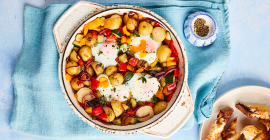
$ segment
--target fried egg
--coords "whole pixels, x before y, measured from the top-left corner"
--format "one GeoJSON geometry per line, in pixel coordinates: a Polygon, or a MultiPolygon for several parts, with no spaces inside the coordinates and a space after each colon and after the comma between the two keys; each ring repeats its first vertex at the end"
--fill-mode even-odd
{"type": "Polygon", "coordinates": [[[97,89],[108,101],[115,100],[117,100],[121,102],[126,101],[130,96],[130,91],[129,87],[128,87],[124,85],[115,86],[111,85],[109,80],[107,76],[103,74],[102,74],[96,78],[98,79],[96,80],[100,81],[99,85],[97,89]],[[107,81],[105,81],[106,79],[107,81]],[[108,85],[107,83],[108,82],[108,85]]]}
{"type": "Polygon", "coordinates": [[[157,57],[156,54],[157,49],[161,46],[161,42],[156,42],[149,36],[141,36],[133,39],[130,45],[132,45],[129,48],[131,52],[135,53],[135,57],[141,60],[144,60],[148,62],[149,64],[154,62],[157,57]]]}
{"type": "Polygon", "coordinates": [[[98,46],[92,47],[92,53],[95,58],[95,61],[102,62],[102,64],[103,64],[105,68],[110,65],[115,65],[118,63],[114,60],[118,57],[118,51],[115,40],[106,40],[105,42],[97,45],[98,46]]]}
{"type": "Polygon", "coordinates": [[[150,101],[153,96],[154,95],[156,94],[160,86],[160,84],[157,78],[149,76],[150,75],[143,76],[143,75],[139,73],[135,73],[131,80],[126,83],[126,85],[132,92],[132,96],[138,101],[150,101]]]}

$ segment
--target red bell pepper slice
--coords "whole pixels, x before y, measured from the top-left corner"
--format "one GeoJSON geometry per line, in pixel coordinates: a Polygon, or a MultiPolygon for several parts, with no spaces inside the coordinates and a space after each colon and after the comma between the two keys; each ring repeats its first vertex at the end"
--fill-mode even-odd
{"type": "Polygon", "coordinates": [[[154,27],[160,27],[160,24],[156,22],[154,25],[154,27]]]}
{"type": "Polygon", "coordinates": [[[107,29],[109,30],[107,30],[102,33],[106,36],[110,36],[111,34],[111,30],[107,29]]]}
{"type": "Polygon", "coordinates": [[[118,69],[120,70],[118,71],[125,72],[127,69],[127,64],[125,63],[121,63],[118,69]]]}
{"type": "Polygon", "coordinates": [[[81,60],[78,61],[78,62],[81,67],[83,65],[83,61],[81,60]]]}
{"type": "Polygon", "coordinates": [[[131,108],[127,110],[127,114],[130,115],[135,115],[135,110],[131,108]]]}
{"type": "Polygon", "coordinates": [[[78,79],[77,84],[78,86],[83,82],[79,80],[78,79]]]}
{"type": "Polygon", "coordinates": [[[124,34],[123,29],[122,27],[119,27],[119,29],[122,33],[124,36],[125,32],[124,34]]]}
{"type": "Polygon", "coordinates": [[[129,60],[129,62],[128,63],[133,66],[136,66],[139,60],[137,58],[133,57],[129,60]]]}
{"type": "Polygon", "coordinates": [[[100,120],[107,122],[109,121],[108,118],[107,114],[102,112],[101,114],[97,116],[100,120]]]}
{"type": "Polygon", "coordinates": [[[172,96],[172,94],[171,94],[167,97],[166,101],[169,102],[171,100],[172,96]]]}
{"type": "Polygon", "coordinates": [[[179,69],[175,69],[174,74],[175,77],[178,77],[179,75],[179,69]]]}
{"type": "Polygon", "coordinates": [[[166,85],[168,91],[172,92],[176,90],[177,87],[175,82],[172,84],[170,84],[166,85]]]}
{"type": "Polygon", "coordinates": [[[116,39],[117,38],[116,35],[109,35],[105,37],[107,38],[105,39],[116,39]]]}
{"type": "Polygon", "coordinates": [[[119,62],[119,58],[118,56],[115,60],[118,64],[119,62]]]}
{"type": "Polygon", "coordinates": [[[79,103],[81,107],[84,107],[84,104],[83,103],[79,103]]]}
{"type": "Polygon", "coordinates": [[[154,107],[155,104],[151,102],[145,101],[145,105],[147,105],[153,107],[154,107]]]}
{"type": "MultiPolygon", "coordinates": [[[[103,110],[102,107],[99,106],[99,107],[93,109],[92,111],[94,116],[99,116],[102,112],[103,114],[103,110]]],[[[107,115],[106,114],[106,116],[107,116],[107,115]]]]}
{"type": "Polygon", "coordinates": [[[170,43],[170,49],[171,49],[173,54],[176,56],[178,56],[178,54],[174,47],[173,42],[173,40],[171,40],[170,43]]]}
{"type": "Polygon", "coordinates": [[[97,32],[96,31],[92,31],[92,37],[97,39],[98,37],[97,32]]]}
{"type": "Polygon", "coordinates": [[[91,87],[92,90],[96,90],[99,85],[99,81],[97,79],[96,81],[96,77],[92,77],[91,80],[92,80],[91,87]]]}

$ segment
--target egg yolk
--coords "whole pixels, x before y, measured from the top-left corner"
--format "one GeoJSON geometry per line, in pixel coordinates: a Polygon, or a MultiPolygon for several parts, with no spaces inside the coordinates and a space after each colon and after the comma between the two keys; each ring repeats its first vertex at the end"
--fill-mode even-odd
{"type": "Polygon", "coordinates": [[[138,46],[131,46],[130,49],[131,52],[136,53],[143,51],[146,51],[146,41],[144,40],[140,40],[140,45],[138,46]]]}
{"type": "Polygon", "coordinates": [[[106,88],[109,86],[109,83],[106,77],[100,77],[99,80],[100,84],[99,82],[99,87],[106,88]]]}
{"type": "Polygon", "coordinates": [[[147,52],[154,52],[155,48],[155,46],[151,40],[146,40],[148,41],[144,40],[140,40],[140,45],[138,46],[131,46],[130,49],[131,52],[136,53],[140,52],[139,56],[141,57],[139,58],[143,58],[147,56],[147,52]]]}

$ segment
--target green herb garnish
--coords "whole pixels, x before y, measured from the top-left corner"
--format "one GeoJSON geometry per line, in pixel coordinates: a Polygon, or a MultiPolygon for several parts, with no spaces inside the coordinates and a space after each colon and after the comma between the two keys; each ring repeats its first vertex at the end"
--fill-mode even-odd
{"type": "Polygon", "coordinates": [[[125,97],[124,95],[124,99],[127,99],[126,95],[125,97]]]}
{"type": "Polygon", "coordinates": [[[159,103],[158,97],[155,95],[154,94],[151,100],[156,104],[158,101],[159,103]]]}
{"type": "Polygon", "coordinates": [[[99,51],[98,56],[104,52],[100,51],[99,51]]]}

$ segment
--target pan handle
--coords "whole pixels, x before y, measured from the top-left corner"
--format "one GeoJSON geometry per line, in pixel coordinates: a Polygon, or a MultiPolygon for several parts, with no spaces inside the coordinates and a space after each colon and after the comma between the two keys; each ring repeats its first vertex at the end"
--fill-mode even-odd
{"type": "Polygon", "coordinates": [[[190,91],[188,86],[187,81],[186,81],[183,88],[184,88],[182,92],[180,93],[182,96],[179,102],[171,109],[172,111],[169,115],[162,120],[156,125],[150,128],[147,128],[143,130],[143,133],[154,136],[159,137],[167,138],[171,136],[176,132],[182,127],[184,126],[184,125],[188,120],[191,116],[194,110],[194,107],[190,91]]]}
{"type": "Polygon", "coordinates": [[[71,9],[70,7],[67,11],[66,10],[63,14],[57,21],[55,25],[54,24],[53,32],[55,40],[59,54],[61,54],[63,51],[65,47],[68,40],[67,39],[68,36],[76,26],[81,21],[91,13],[101,8],[104,8],[105,6],[98,4],[90,2],[84,1],[80,1],[73,5],[71,9]]]}

